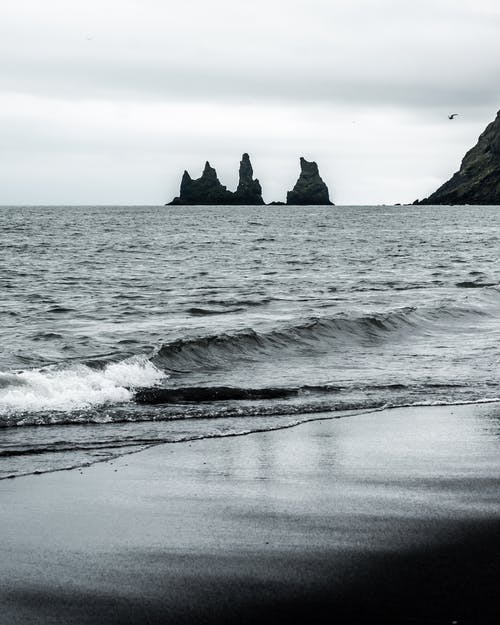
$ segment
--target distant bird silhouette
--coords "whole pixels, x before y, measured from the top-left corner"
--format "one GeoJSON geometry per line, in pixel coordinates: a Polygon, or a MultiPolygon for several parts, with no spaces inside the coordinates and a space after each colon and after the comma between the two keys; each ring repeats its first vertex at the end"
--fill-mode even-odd
{"type": "Polygon", "coordinates": [[[457,116],[459,115],[455,113],[450,115],[449,114],[448,119],[452,120],[457,116]]]}

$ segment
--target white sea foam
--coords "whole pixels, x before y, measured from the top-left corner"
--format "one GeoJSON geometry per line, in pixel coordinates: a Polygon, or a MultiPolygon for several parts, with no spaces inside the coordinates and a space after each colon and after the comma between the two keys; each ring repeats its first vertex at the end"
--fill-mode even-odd
{"type": "Polygon", "coordinates": [[[134,388],[152,386],[160,382],[166,375],[146,359],[133,358],[110,364],[101,370],[92,369],[84,365],[80,365],[65,369],[39,369],[27,370],[16,373],[0,373],[0,414],[26,412],[38,412],[50,410],[63,411],[82,410],[102,405],[126,402],[132,400],[134,388]]]}

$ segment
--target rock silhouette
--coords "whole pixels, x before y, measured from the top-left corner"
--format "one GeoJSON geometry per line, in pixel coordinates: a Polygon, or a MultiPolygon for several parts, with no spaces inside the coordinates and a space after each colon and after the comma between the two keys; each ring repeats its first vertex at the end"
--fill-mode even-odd
{"type": "Polygon", "coordinates": [[[239,176],[239,183],[236,191],[234,195],[234,204],[253,205],[260,205],[264,204],[262,196],[262,189],[258,179],[253,179],[253,170],[248,153],[243,153],[241,163],[240,161],[239,176]]]}
{"type": "Polygon", "coordinates": [[[192,179],[186,170],[183,175],[180,188],[180,194],[171,201],[169,205],[232,205],[236,204],[247,205],[264,205],[261,186],[258,180],[253,178],[253,171],[249,156],[245,152],[240,163],[239,176],[239,182],[236,192],[232,192],[220,183],[215,169],[207,161],[202,175],[199,179],[192,179]]]}
{"type": "Polygon", "coordinates": [[[300,159],[301,173],[292,191],[287,192],[287,205],[332,205],[329,196],[328,188],[320,176],[317,164],[316,162],[310,162],[302,157],[300,159]]]}
{"type": "Polygon", "coordinates": [[[449,180],[427,198],[414,203],[417,204],[471,204],[500,205],[500,110],[494,121],[489,124],[480,136],[476,145],[465,154],[458,172],[449,180]]]}
{"type": "Polygon", "coordinates": [[[192,179],[187,171],[184,171],[180,188],[180,195],[170,202],[171,205],[215,205],[232,203],[233,194],[225,186],[220,183],[215,169],[211,167],[209,162],[207,161],[201,177],[198,179],[192,179]]]}

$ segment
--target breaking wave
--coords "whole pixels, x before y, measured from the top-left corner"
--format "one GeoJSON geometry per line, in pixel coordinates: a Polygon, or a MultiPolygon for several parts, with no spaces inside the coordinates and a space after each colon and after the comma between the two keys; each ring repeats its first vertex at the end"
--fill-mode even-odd
{"type": "MultiPolygon", "coordinates": [[[[236,364],[253,367],[278,359],[284,362],[290,357],[331,354],[339,344],[373,346],[390,341],[403,342],[420,334],[437,334],[456,329],[455,325],[474,323],[489,314],[485,308],[448,306],[444,304],[433,308],[408,307],[371,315],[318,317],[299,320],[294,324],[279,326],[260,332],[250,328],[204,336],[186,337],[162,344],[150,357],[144,356],[127,358],[118,362],[93,361],[64,368],[55,366],[43,368],[0,373],[0,425],[63,422],[62,413],[72,413],[65,418],[66,422],[96,422],[93,416],[82,412],[105,407],[116,411],[99,419],[121,420],[120,405],[141,406],[189,404],[204,415],[203,403],[233,402],[228,410],[236,415],[234,402],[240,402],[244,414],[280,414],[293,408],[306,411],[347,409],[380,406],[388,394],[403,393],[413,401],[421,389],[408,387],[402,384],[367,384],[357,389],[350,385],[316,383],[310,376],[297,386],[263,384],[264,388],[248,388],[238,385],[203,384],[201,378],[182,381],[182,374],[206,370],[223,369],[223,377],[236,364]],[[26,420],[10,419],[11,415],[26,415],[26,420]],[[41,417],[50,413],[59,413],[54,417],[41,417]],[[313,406],[303,405],[313,399],[313,406]],[[349,393],[349,398],[340,397],[349,393]]],[[[124,417],[131,420],[187,417],[187,413],[150,416],[144,412],[124,417]]],[[[454,386],[444,385],[441,391],[454,386]]],[[[425,384],[427,391],[434,385],[425,384]]]]}
{"type": "Polygon", "coordinates": [[[64,369],[50,368],[27,370],[9,373],[0,373],[0,415],[14,412],[69,411],[131,401],[134,396],[134,388],[152,386],[160,382],[166,375],[146,358],[132,358],[123,361],[109,364],[100,370],[84,365],[79,365],[64,369]]]}

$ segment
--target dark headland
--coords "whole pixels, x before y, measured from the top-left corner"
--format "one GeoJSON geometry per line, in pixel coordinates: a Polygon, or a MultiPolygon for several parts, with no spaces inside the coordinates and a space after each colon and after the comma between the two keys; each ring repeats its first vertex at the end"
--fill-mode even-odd
{"type": "Polygon", "coordinates": [[[476,145],[466,153],[462,161],[460,169],[444,184],[427,198],[414,203],[417,204],[434,204],[447,205],[451,204],[494,205],[500,204],[500,110],[494,121],[489,124],[480,136],[476,145]]]}
{"type": "MultiPolygon", "coordinates": [[[[253,170],[248,153],[244,153],[240,162],[238,187],[235,192],[230,191],[219,181],[216,171],[207,160],[201,177],[193,180],[188,172],[184,171],[181,183],[179,196],[174,198],[169,204],[174,205],[263,205],[262,190],[259,180],[253,178],[253,170]]],[[[328,188],[320,176],[317,162],[310,162],[302,157],[300,158],[301,172],[293,190],[288,192],[286,204],[291,205],[331,205],[328,188]]],[[[285,204],[282,202],[271,202],[272,205],[285,204]]]]}

